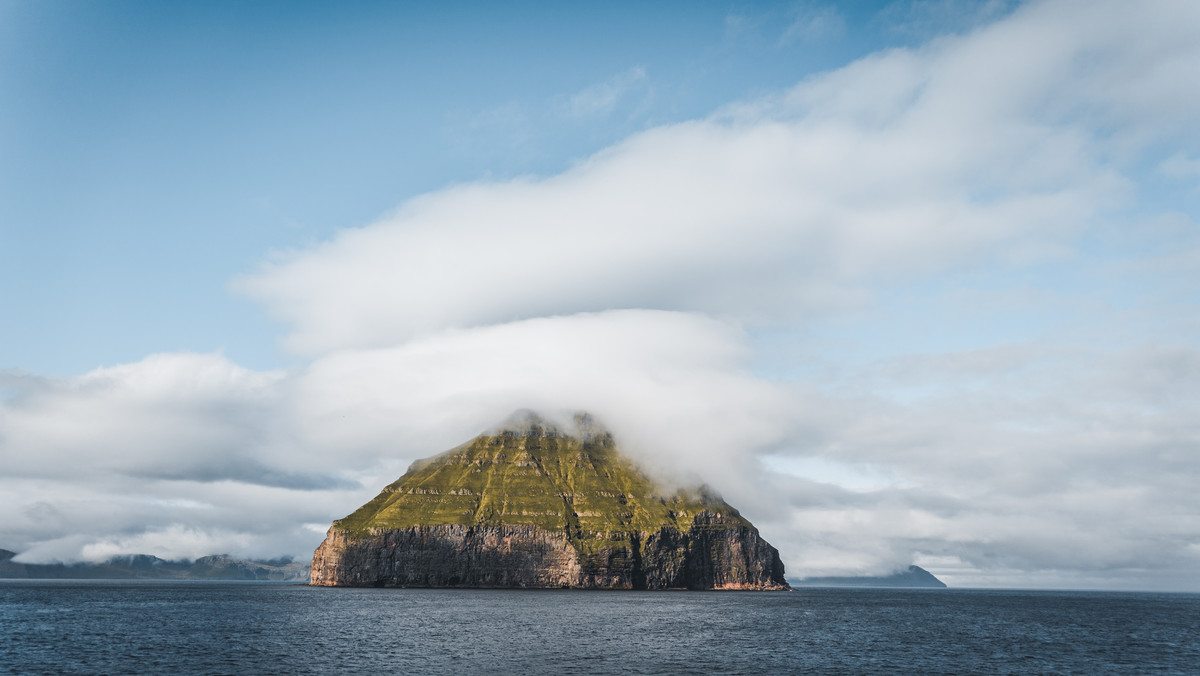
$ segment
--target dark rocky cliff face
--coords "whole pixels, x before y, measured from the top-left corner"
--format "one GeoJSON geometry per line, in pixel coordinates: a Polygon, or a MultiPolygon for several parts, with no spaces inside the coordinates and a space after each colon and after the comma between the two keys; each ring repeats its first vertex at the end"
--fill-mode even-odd
{"type": "Polygon", "coordinates": [[[566,434],[533,416],[430,460],[420,462],[368,504],[333,525],[312,559],[311,585],[624,589],[787,589],[779,553],[732,507],[703,490],[660,495],[651,481],[617,452],[611,437],[585,418],[577,419],[577,434],[566,434]]]}
{"type": "Polygon", "coordinates": [[[314,555],[310,583],[316,585],[347,586],[489,587],[619,589],[786,589],[783,566],[776,550],[747,526],[717,527],[698,526],[684,533],[667,526],[654,533],[639,532],[625,533],[624,543],[602,547],[582,558],[566,534],[528,525],[471,526],[443,524],[380,530],[366,537],[349,535],[335,525],[314,555]]]}

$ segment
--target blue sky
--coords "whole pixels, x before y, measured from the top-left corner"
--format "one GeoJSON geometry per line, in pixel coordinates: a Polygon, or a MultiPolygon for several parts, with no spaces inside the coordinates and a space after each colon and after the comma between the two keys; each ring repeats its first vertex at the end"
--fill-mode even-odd
{"type": "Polygon", "coordinates": [[[308,555],[326,527],[399,475],[410,461],[454,446],[518,408],[593,410],[645,465],[668,480],[712,482],[778,545],[791,576],[882,572],[917,562],[954,585],[1200,589],[1200,505],[1191,484],[1200,470],[1198,303],[1200,159],[1197,10],[1191,2],[962,1],[458,5],[272,3],[12,2],[0,2],[0,404],[0,545],[36,559],[96,558],[117,553],[308,555]]]}
{"type": "Polygon", "coordinates": [[[289,362],[275,347],[276,329],[253,307],[226,293],[228,278],[251,269],[268,251],[306,246],[344,228],[365,225],[410,197],[455,183],[557,172],[634,132],[660,124],[704,116],[725,103],[775,90],[882,46],[912,41],[914,36],[882,24],[870,2],[829,20],[829,33],[787,39],[787,27],[824,10],[784,4],[607,3],[602,7],[471,3],[440,11],[404,3],[300,3],[6,2],[3,7],[3,166],[4,281],[3,314],[13,319],[4,339],[6,365],[64,377],[163,350],[221,350],[241,363],[265,369],[289,362]],[[571,98],[589,91],[603,98],[606,82],[617,88],[595,109],[571,108],[571,98]]]}

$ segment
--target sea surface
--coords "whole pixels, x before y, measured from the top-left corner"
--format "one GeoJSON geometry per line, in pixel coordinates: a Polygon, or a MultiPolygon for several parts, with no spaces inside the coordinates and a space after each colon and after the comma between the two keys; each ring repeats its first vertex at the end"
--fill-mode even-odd
{"type": "Polygon", "coordinates": [[[0,673],[302,674],[306,673],[741,674],[768,673],[866,674],[1200,674],[1200,594],[1172,594],[969,590],[807,589],[790,592],[619,592],[317,588],[285,583],[149,581],[38,581],[0,581],[0,673]]]}

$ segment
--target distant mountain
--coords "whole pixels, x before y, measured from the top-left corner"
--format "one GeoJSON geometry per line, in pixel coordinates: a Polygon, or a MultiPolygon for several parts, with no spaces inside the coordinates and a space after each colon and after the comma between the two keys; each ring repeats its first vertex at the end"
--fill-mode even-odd
{"type": "Polygon", "coordinates": [[[904,571],[899,571],[887,576],[839,577],[812,577],[789,581],[793,587],[882,587],[905,588],[946,588],[946,585],[929,572],[917,566],[913,565],[904,571]]]}
{"type": "Polygon", "coordinates": [[[309,569],[307,562],[295,562],[290,558],[262,561],[236,559],[228,555],[207,556],[191,561],[171,561],[148,555],[134,555],[115,557],[99,564],[90,562],[41,564],[18,563],[12,560],[17,554],[0,548],[0,578],[14,579],[175,579],[308,581],[309,569]]]}

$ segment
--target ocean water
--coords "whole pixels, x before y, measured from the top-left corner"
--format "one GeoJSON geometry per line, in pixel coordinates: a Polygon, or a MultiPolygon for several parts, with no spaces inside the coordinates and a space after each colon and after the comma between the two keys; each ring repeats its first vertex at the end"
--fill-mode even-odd
{"type": "Polygon", "coordinates": [[[144,581],[0,581],[0,673],[294,674],[299,673],[749,674],[760,673],[864,674],[1200,674],[1200,594],[1176,594],[946,590],[826,589],[758,593],[620,592],[314,588],[284,583],[144,581]]]}

